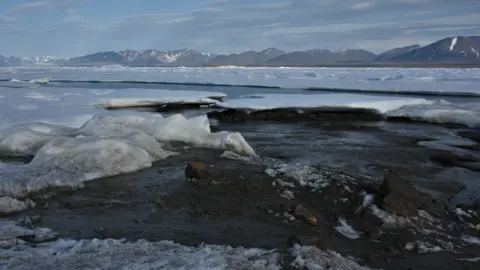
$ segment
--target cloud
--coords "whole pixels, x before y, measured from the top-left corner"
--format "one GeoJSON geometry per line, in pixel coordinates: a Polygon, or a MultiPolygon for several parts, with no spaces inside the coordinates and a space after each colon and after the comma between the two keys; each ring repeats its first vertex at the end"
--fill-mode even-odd
{"type": "Polygon", "coordinates": [[[8,23],[15,22],[16,20],[16,18],[6,16],[0,15],[0,24],[3,23],[8,23]]]}
{"type": "Polygon", "coordinates": [[[14,7],[9,9],[10,12],[23,11],[34,9],[37,9],[47,7],[51,5],[52,1],[39,1],[35,2],[31,2],[21,5],[14,7]]]}
{"type": "Polygon", "coordinates": [[[63,11],[68,12],[72,10],[73,9],[69,8],[71,5],[82,2],[86,2],[89,0],[46,0],[44,1],[40,1],[30,2],[17,6],[10,8],[9,11],[12,12],[35,11],[47,8],[56,8],[63,11]]]}
{"type": "Polygon", "coordinates": [[[376,4],[372,2],[360,2],[362,3],[357,3],[352,6],[353,9],[367,9],[372,7],[376,4]]]}
{"type": "MultiPolygon", "coordinates": [[[[377,52],[416,43],[425,44],[448,36],[480,34],[480,2],[476,0],[458,0],[454,2],[447,0],[343,0],[340,6],[338,0],[286,0],[282,1],[256,0],[213,0],[195,1],[195,7],[165,6],[149,7],[152,12],[144,14],[132,12],[131,6],[119,6],[111,10],[105,1],[91,1],[89,7],[96,10],[109,9],[108,14],[88,13],[85,8],[75,10],[74,4],[80,3],[85,0],[50,0],[48,5],[29,9],[38,11],[62,7],[67,14],[61,13],[58,17],[56,23],[48,26],[27,24],[23,26],[28,28],[29,34],[11,34],[7,37],[8,43],[0,43],[0,54],[6,51],[12,54],[50,54],[73,55],[91,53],[106,50],[141,49],[153,48],[163,50],[177,49],[186,47],[214,53],[228,53],[262,49],[273,46],[288,51],[318,48],[334,49],[361,48],[377,52]]],[[[171,1],[163,0],[166,4],[171,1]]]]}
{"type": "Polygon", "coordinates": [[[206,2],[203,2],[204,5],[221,5],[237,3],[244,3],[248,1],[249,0],[210,0],[206,2]]]}

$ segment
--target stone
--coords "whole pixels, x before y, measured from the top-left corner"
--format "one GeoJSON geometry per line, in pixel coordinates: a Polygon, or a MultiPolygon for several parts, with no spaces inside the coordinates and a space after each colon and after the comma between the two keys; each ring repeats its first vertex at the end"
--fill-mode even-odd
{"type": "Polygon", "coordinates": [[[188,180],[194,180],[192,179],[198,180],[202,180],[207,178],[210,176],[210,172],[205,164],[201,162],[191,162],[186,166],[185,171],[185,178],[188,180]]]}
{"type": "Polygon", "coordinates": [[[409,216],[416,216],[420,207],[426,203],[426,195],[418,191],[411,182],[401,177],[392,171],[388,171],[378,191],[377,198],[377,203],[379,207],[390,213],[408,217],[409,216]]]}
{"type": "Polygon", "coordinates": [[[311,214],[308,211],[303,205],[297,205],[294,209],[293,214],[297,219],[301,220],[310,224],[314,226],[317,224],[317,219],[311,214]]]}

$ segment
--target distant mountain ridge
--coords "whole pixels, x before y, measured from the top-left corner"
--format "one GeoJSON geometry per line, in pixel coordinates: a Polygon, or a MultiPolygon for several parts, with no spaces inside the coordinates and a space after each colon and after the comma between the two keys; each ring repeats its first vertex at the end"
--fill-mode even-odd
{"type": "Polygon", "coordinates": [[[459,36],[445,38],[425,46],[415,45],[396,48],[377,54],[361,49],[351,49],[336,51],[321,49],[287,52],[273,47],[260,51],[249,51],[227,55],[203,53],[195,50],[186,48],[172,51],[163,51],[151,49],[141,50],[107,51],[71,58],[67,60],[47,56],[24,58],[0,56],[0,66],[49,65],[71,67],[81,67],[115,65],[120,65],[134,67],[165,67],[188,66],[194,67],[211,66],[316,66],[395,66],[399,65],[430,66],[443,65],[464,66],[480,66],[480,36],[459,36]]]}
{"type": "Polygon", "coordinates": [[[165,66],[195,66],[204,65],[210,61],[214,56],[214,55],[203,53],[190,49],[182,49],[168,52],[150,49],[146,50],[128,50],[116,52],[114,51],[102,52],[84,56],[72,58],[65,62],[62,66],[92,66],[117,64],[136,67],[140,67],[144,66],[148,67],[165,66]]]}

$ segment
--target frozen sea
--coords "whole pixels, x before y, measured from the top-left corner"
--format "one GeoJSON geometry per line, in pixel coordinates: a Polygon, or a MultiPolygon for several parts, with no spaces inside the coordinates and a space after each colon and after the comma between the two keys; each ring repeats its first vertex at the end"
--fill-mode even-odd
{"type": "MultiPolygon", "coordinates": [[[[399,171],[421,190],[438,199],[448,199],[448,210],[458,214],[456,203],[471,204],[480,198],[480,156],[478,143],[480,139],[480,69],[310,68],[134,68],[109,66],[96,68],[0,68],[0,216],[0,268],[5,269],[132,269],[311,269],[354,269],[385,268],[391,258],[373,259],[361,252],[377,248],[348,224],[341,209],[333,220],[316,207],[311,194],[303,196],[297,186],[311,188],[314,195],[324,184],[326,175],[348,174],[363,179],[380,179],[387,169],[399,171]],[[193,191],[183,179],[183,166],[196,159],[211,165],[221,179],[235,178],[270,182],[257,188],[264,193],[247,194],[234,203],[223,194],[236,185],[232,182],[215,192],[193,191]],[[290,216],[274,208],[287,202],[309,205],[324,221],[313,231],[294,224],[290,216]],[[332,246],[306,244],[283,247],[291,233],[313,236],[332,235],[332,246]],[[257,198],[273,219],[256,223],[259,205],[251,205],[257,198]],[[463,190],[448,195],[438,186],[453,182],[464,185],[463,190]],[[278,188],[279,175],[299,181],[289,189],[290,183],[278,188]],[[225,200],[229,208],[206,204],[210,200],[225,200]],[[20,222],[38,216],[43,220],[34,225],[20,222]],[[435,162],[437,155],[450,155],[447,163],[435,162]],[[244,214],[231,216],[231,208],[238,208],[244,214]],[[270,197],[271,190],[283,202],[270,197]]],[[[405,246],[417,245],[418,252],[405,248],[413,265],[419,269],[428,265],[429,258],[437,258],[439,265],[473,267],[480,254],[475,247],[463,254],[455,248],[470,248],[475,238],[458,237],[459,245],[445,232],[442,238],[411,238],[405,232],[405,246]]],[[[398,265],[390,269],[402,269],[402,263],[397,261],[398,265]]],[[[471,228],[480,228],[474,221],[471,228]]]]}

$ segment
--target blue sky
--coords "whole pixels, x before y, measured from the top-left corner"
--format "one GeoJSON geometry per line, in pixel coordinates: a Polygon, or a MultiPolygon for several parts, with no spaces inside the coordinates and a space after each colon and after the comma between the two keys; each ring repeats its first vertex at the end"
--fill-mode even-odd
{"type": "Polygon", "coordinates": [[[395,47],[414,44],[425,44],[448,36],[465,35],[480,35],[480,0],[266,0],[38,0],[0,0],[0,54],[22,56],[49,55],[67,57],[109,50],[140,49],[153,49],[166,50],[189,48],[212,53],[230,53],[248,50],[261,50],[272,46],[288,51],[321,48],[336,50],[350,48],[366,49],[377,53],[395,47]]]}

